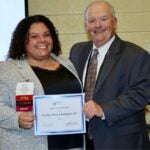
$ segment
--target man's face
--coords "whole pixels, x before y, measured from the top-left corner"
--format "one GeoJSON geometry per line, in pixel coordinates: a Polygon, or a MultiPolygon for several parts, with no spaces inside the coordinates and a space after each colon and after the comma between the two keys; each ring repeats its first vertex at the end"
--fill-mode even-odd
{"type": "Polygon", "coordinates": [[[104,3],[93,3],[88,9],[86,15],[86,28],[90,35],[97,48],[102,46],[111,39],[115,32],[117,25],[117,19],[113,16],[112,15],[109,7],[104,3]]]}

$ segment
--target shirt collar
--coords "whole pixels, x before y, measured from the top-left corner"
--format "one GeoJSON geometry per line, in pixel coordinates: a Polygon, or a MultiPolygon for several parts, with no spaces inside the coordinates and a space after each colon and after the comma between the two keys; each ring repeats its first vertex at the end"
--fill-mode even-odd
{"type": "MultiPolygon", "coordinates": [[[[110,47],[112,43],[115,39],[115,34],[108,42],[101,47],[98,48],[99,54],[104,55],[106,54],[110,47]]],[[[96,49],[97,49],[94,43],[93,44],[93,50],[96,49]]],[[[92,53],[93,53],[93,52],[92,51],[92,53]]]]}

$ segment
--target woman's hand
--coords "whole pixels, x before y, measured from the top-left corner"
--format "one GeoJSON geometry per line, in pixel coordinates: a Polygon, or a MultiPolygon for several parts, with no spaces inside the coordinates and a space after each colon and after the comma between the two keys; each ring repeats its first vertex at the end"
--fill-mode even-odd
{"type": "Polygon", "coordinates": [[[34,116],[33,112],[20,112],[18,120],[19,124],[20,127],[23,128],[32,128],[33,126],[34,120],[34,116]]]}

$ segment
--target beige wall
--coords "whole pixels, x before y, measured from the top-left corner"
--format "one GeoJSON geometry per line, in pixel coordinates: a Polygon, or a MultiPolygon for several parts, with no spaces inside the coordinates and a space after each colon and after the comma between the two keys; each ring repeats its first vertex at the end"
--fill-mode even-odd
{"type": "MultiPolygon", "coordinates": [[[[84,27],[83,18],[83,14],[84,10],[88,3],[92,1],[93,0],[28,0],[29,10],[29,15],[39,14],[43,14],[50,18],[52,20],[59,31],[60,40],[62,44],[63,55],[69,56],[68,55],[69,51],[72,44],[81,41],[87,40],[87,35],[84,27]]],[[[128,40],[137,44],[149,50],[150,52],[150,0],[108,0],[108,2],[111,2],[115,8],[117,17],[118,17],[118,35],[125,40],[128,40]]]]}

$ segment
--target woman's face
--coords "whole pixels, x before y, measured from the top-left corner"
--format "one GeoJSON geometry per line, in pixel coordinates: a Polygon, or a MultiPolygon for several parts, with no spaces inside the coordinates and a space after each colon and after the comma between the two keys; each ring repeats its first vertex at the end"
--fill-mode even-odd
{"type": "Polygon", "coordinates": [[[33,23],[30,27],[28,33],[28,38],[27,42],[26,47],[27,58],[30,59],[39,60],[43,60],[49,58],[50,53],[53,47],[53,40],[50,33],[48,28],[47,27],[44,23],[40,22],[41,23],[33,23]]]}

